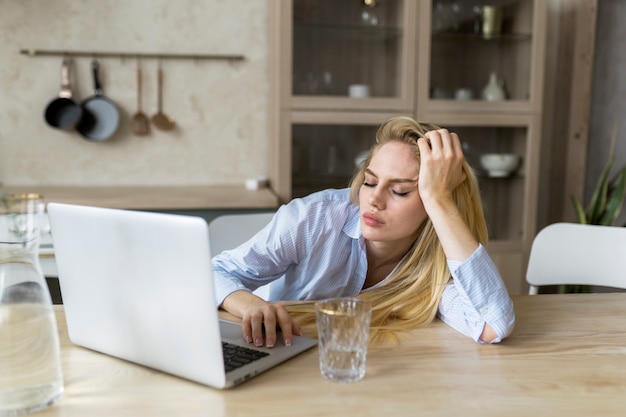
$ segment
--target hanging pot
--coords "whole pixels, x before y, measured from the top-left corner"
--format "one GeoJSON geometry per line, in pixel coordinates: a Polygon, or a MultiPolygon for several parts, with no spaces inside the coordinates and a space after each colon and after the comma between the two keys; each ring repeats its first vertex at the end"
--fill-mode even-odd
{"type": "Polygon", "coordinates": [[[62,62],[61,75],[61,89],[57,98],[51,101],[47,106],[44,113],[45,119],[48,125],[54,128],[65,130],[73,130],[80,121],[83,115],[83,107],[72,96],[72,92],[70,82],[70,72],[71,60],[69,57],[65,57],[62,62]]]}
{"type": "Polygon", "coordinates": [[[119,125],[120,117],[119,111],[116,105],[108,98],[104,97],[99,78],[99,62],[93,58],[91,65],[94,82],[94,95],[81,102],[84,114],[76,129],[82,136],[88,140],[96,142],[104,141],[110,138],[116,132],[119,125]]]}

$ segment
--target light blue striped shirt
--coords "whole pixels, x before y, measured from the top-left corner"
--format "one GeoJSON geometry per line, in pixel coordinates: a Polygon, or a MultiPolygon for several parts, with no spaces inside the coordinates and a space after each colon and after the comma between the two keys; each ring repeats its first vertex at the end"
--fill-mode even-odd
{"type": "MultiPolygon", "coordinates": [[[[253,290],[270,282],[270,300],[310,300],[342,296],[352,296],[361,293],[367,270],[365,243],[360,231],[359,208],[349,200],[349,189],[321,191],[300,199],[295,199],[280,208],[270,223],[252,238],[235,249],[222,252],[213,258],[213,268],[218,306],[231,293],[237,290],[253,290]]],[[[444,292],[440,301],[438,314],[442,321],[478,342],[485,323],[489,324],[499,336],[492,342],[498,342],[511,333],[515,320],[513,305],[497,269],[482,244],[465,262],[447,261],[452,277],[444,292]]]]}

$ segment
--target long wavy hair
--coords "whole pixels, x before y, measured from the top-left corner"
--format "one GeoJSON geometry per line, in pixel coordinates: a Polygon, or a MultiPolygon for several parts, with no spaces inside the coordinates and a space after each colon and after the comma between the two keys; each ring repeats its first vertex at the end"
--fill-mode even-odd
{"type": "MultiPolygon", "coordinates": [[[[428,217],[420,227],[419,235],[407,254],[396,268],[385,284],[358,294],[357,297],[370,303],[372,307],[370,342],[397,341],[397,333],[429,325],[435,318],[441,296],[451,276],[448,268],[445,254],[431,221],[428,217]]],[[[365,177],[365,170],[380,147],[394,141],[411,144],[416,161],[416,165],[420,163],[420,153],[416,141],[428,131],[440,129],[435,124],[419,123],[409,117],[394,117],[382,124],[376,133],[376,141],[365,160],[352,178],[350,186],[350,198],[355,205],[359,203],[359,193],[365,177]]],[[[471,167],[464,160],[462,168],[467,177],[453,192],[453,199],[471,232],[485,246],[488,239],[487,231],[477,179],[471,167]]],[[[314,307],[312,303],[287,306],[289,312],[302,328],[305,334],[316,335],[314,307]]]]}

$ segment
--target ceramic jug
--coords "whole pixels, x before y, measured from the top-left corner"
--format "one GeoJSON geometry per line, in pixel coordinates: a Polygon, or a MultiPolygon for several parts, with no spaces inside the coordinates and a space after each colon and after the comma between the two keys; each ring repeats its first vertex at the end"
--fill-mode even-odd
{"type": "Polygon", "coordinates": [[[497,101],[505,99],[505,92],[502,86],[502,82],[494,71],[490,75],[489,80],[487,84],[484,88],[482,92],[482,99],[489,101],[497,101]]]}

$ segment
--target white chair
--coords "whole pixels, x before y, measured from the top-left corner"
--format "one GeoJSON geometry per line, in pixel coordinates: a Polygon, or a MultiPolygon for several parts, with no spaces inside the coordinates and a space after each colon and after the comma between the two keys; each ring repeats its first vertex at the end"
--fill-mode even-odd
{"type": "Polygon", "coordinates": [[[535,236],[531,249],[526,276],[526,280],[530,285],[529,295],[537,294],[539,286],[552,285],[587,285],[626,289],[626,227],[588,225],[569,223],[555,223],[544,228],[535,236]]]}
{"type": "MultiPolygon", "coordinates": [[[[225,250],[233,248],[246,241],[267,225],[274,215],[273,211],[264,213],[256,213],[228,214],[217,217],[209,223],[209,232],[211,251],[213,255],[218,254],[225,250]]],[[[269,298],[269,284],[256,289],[253,293],[266,300],[269,298]]]]}

